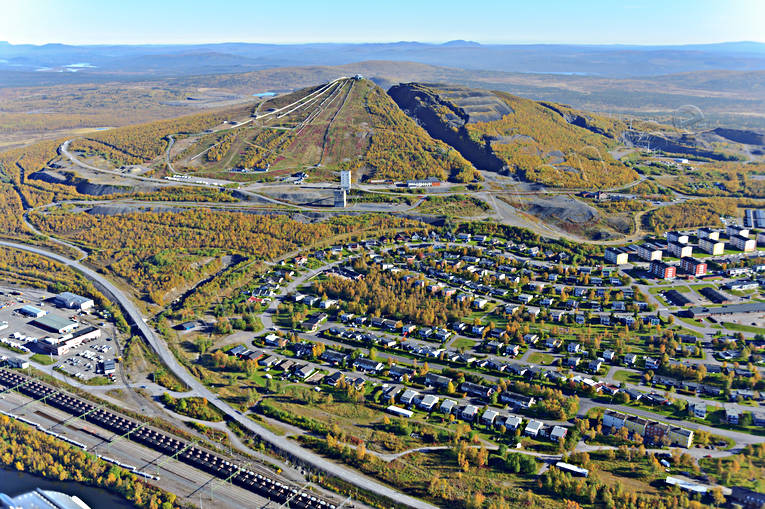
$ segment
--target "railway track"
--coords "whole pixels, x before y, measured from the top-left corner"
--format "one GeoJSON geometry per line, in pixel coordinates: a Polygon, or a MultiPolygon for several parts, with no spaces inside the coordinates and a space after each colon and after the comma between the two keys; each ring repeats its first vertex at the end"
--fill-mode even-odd
{"type": "MultiPolygon", "coordinates": [[[[55,427],[77,419],[85,421],[208,473],[267,499],[293,509],[336,509],[335,505],[310,493],[297,489],[271,477],[254,472],[243,466],[229,461],[218,455],[205,450],[193,444],[156,430],[90,402],[78,398],[31,378],[6,369],[0,369],[0,384],[3,388],[0,392],[15,391],[72,415],[71,419],[59,422],[55,427]]],[[[59,437],[81,448],[85,446],[64,437],[59,437]]],[[[30,424],[35,424],[22,418],[9,414],[5,414],[30,424]]],[[[52,428],[43,431],[53,435],[52,428]]]]}

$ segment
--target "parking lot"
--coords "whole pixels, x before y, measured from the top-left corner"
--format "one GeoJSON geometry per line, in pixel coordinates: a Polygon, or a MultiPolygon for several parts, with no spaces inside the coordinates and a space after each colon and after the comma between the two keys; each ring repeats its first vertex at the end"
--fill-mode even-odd
{"type": "Polygon", "coordinates": [[[107,323],[97,315],[95,310],[83,311],[57,308],[50,301],[55,294],[40,289],[24,288],[11,285],[0,285],[0,355],[36,360],[82,381],[87,381],[97,376],[113,377],[114,373],[104,373],[104,362],[109,369],[110,360],[114,362],[117,354],[114,339],[115,329],[111,323],[107,323]],[[51,355],[43,346],[41,340],[48,337],[57,338],[63,335],[40,328],[32,323],[33,317],[24,315],[18,311],[23,305],[31,305],[51,315],[67,319],[79,324],[74,333],[91,326],[101,329],[101,338],[84,340],[80,345],[73,346],[63,355],[51,355]]]}

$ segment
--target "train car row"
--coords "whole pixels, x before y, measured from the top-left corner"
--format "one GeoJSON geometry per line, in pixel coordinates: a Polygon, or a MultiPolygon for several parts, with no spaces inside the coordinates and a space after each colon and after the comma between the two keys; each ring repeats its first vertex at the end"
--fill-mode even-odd
{"type": "MultiPolygon", "coordinates": [[[[104,409],[94,404],[69,395],[40,382],[6,369],[0,369],[0,384],[8,390],[15,390],[98,426],[209,473],[268,499],[294,509],[335,509],[335,505],[263,475],[248,470],[195,446],[104,409]]],[[[144,472],[134,472],[148,478],[156,477],[144,472]]],[[[58,434],[57,437],[72,442],[58,434]]],[[[74,444],[85,449],[84,444],[74,444]]],[[[28,422],[49,433],[35,424],[28,422]]],[[[135,468],[127,468],[133,472],[135,468]]]]}

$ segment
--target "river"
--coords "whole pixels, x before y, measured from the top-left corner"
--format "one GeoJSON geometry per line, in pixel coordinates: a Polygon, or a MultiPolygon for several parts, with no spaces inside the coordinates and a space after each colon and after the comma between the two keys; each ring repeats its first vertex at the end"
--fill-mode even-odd
{"type": "Polygon", "coordinates": [[[104,489],[91,486],[71,481],[58,481],[36,476],[28,473],[11,470],[0,469],[0,492],[13,497],[26,492],[32,491],[37,488],[65,493],[71,496],[77,496],[93,509],[105,508],[112,509],[128,509],[136,507],[124,499],[104,489]]]}

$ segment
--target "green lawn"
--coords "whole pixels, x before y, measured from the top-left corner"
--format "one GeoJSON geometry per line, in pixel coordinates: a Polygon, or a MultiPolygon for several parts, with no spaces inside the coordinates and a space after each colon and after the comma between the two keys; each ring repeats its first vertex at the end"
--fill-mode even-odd
{"type": "Polygon", "coordinates": [[[618,381],[621,382],[639,383],[641,381],[641,377],[639,374],[635,373],[625,370],[618,370],[613,374],[613,378],[618,381]]]}
{"type": "Polygon", "coordinates": [[[533,363],[537,364],[548,365],[556,358],[552,355],[547,353],[539,352],[534,352],[529,355],[527,359],[529,363],[533,363]]]}
{"type": "Polygon", "coordinates": [[[690,288],[697,292],[705,288],[711,288],[716,289],[715,285],[706,283],[707,284],[699,284],[691,285],[690,288]]]}
{"type": "Polygon", "coordinates": [[[688,329],[678,325],[675,327],[673,327],[673,330],[676,330],[677,333],[691,335],[699,338],[703,338],[703,334],[694,330],[688,329]]]}
{"type": "Polygon", "coordinates": [[[50,365],[56,362],[56,359],[44,354],[36,354],[31,355],[30,360],[34,361],[40,364],[46,365],[50,365]]]}
{"type": "Polygon", "coordinates": [[[722,325],[726,328],[730,330],[745,332],[749,332],[758,333],[762,334],[765,333],[765,328],[758,327],[745,325],[729,322],[723,322],[722,325]]]}
{"type": "Polygon", "coordinates": [[[688,317],[680,316],[675,316],[675,318],[689,325],[700,327],[704,327],[704,324],[693,319],[688,317]]]}
{"type": "Polygon", "coordinates": [[[681,293],[688,293],[692,290],[684,285],[671,285],[673,286],[659,287],[653,287],[649,288],[649,293],[655,295],[661,292],[667,292],[665,291],[675,290],[681,293]]]}
{"type": "Polygon", "coordinates": [[[451,343],[451,347],[456,349],[461,348],[470,348],[476,344],[476,341],[463,337],[459,337],[451,343]]]}

